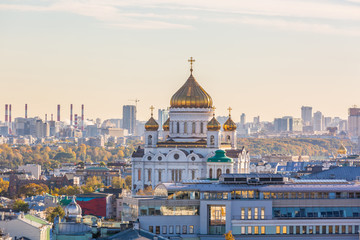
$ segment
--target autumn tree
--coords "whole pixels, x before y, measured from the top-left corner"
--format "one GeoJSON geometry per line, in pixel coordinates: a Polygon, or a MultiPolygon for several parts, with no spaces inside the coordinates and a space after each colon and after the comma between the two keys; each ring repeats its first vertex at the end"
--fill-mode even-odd
{"type": "Polygon", "coordinates": [[[235,240],[235,239],[233,235],[231,229],[230,231],[224,234],[225,238],[225,240],[235,240]]]}
{"type": "Polygon", "coordinates": [[[125,181],[126,180],[120,177],[114,177],[112,180],[112,186],[113,188],[117,188],[128,189],[128,187],[125,181]]]}
{"type": "Polygon", "coordinates": [[[49,192],[49,188],[44,184],[29,183],[29,184],[24,185],[20,187],[20,193],[26,196],[30,196],[41,195],[49,192]]]}
{"type": "Polygon", "coordinates": [[[13,209],[15,211],[19,212],[21,211],[27,213],[29,210],[29,204],[20,199],[18,199],[14,202],[12,210],[13,209]]]}
{"type": "Polygon", "coordinates": [[[1,177],[0,179],[0,193],[7,192],[9,186],[9,182],[8,181],[4,181],[1,177]]]}
{"type": "Polygon", "coordinates": [[[62,207],[60,206],[56,206],[58,207],[48,207],[45,211],[46,216],[46,220],[50,222],[54,222],[54,220],[58,215],[60,219],[64,217],[65,215],[65,213],[62,207]]]}
{"type": "Polygon", "coordinates": [[[133,176],[129,175],[125,177],[125,182],[128,188],[131,189],[132,187],[132,177],[133,176]]]}
{"type": "Polygon", "coordinates": [[[94,177],[89,177],[86,181],[86,186],[91,187],[94,189],[98,189],[99,188],[104,187],[104,185],[101,180],[100,177],[92,176],[94,177]]]}

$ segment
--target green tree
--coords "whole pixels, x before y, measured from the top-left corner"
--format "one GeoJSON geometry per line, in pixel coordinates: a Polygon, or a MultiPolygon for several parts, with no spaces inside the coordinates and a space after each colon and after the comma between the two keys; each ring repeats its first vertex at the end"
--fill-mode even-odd
{"type": "Polygon", "coordinates": [[[65,215],[65,213],[62,207],[60,206],[56,206],[58,207],[48,207],[45,212],[46,216],[46,220],[50,222],[54,222],[54,219],[57,217],[55,216],[59,216],[60,219],[64,217],[65,215]]]}
{"type": "Polygon", "coordinates": [[[126,189],[128,188],[124,179],[120,177],[114,177],[112,180],[112,185],[110,185],[114,188],[122,188],[126,189]]]}
{"type": "Polygon", "coordinates": [[[14,202],[13,206],[13,210],[19,212],[21,211],[27,213],[29,210],[29,204],[20,199],[18,199],[14,202]]]}

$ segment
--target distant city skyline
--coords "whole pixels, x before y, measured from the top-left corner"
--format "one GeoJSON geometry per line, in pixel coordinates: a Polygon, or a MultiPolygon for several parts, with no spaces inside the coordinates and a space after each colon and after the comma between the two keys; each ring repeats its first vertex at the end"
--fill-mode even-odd
{"type": "Polygon", "coordinates": [[[358,44],[360,39],[360,2],[356,0],[343,1],[319,0],[310,1],[278,0],[228,1],[224,2],[199,0],[191,1],[99,1],[60,0],[48,1],[3,0],[0,5],[0,78],[3,82],[0,97],[0,114],[4,112],[4,104],[13,104],[13,116],[24,116],[24,103],[29,104],[29,116],[55,115],[57,103],[62,105],[62,119],[67,119],[69,105],[74,103],[74,113],[80,113],[81,104],[85,104],[85,116],[89,118],[121,118],[123,105],[134,104],[129,100],[139,98],[137,119],[148,120],[151,105],[161,109],[168,107],[171,96],[179,89],[189,76],[188,58],[192,56],[196,59],[194,66],[194,77],[213,99],[217,115],[226,115],[228,106],[233,107],[233,115],[239,122],[241,113],[246,113],[248,119],[260,115],[262,120],[272,121],[276,118],[288,115],[300,117],[300,106],[313,106],[313,112],[320,111],[326,116],[347,117],[347,109],[355,104],[360,105],[358,90],[360,86],[360,49],[358,44]]]}

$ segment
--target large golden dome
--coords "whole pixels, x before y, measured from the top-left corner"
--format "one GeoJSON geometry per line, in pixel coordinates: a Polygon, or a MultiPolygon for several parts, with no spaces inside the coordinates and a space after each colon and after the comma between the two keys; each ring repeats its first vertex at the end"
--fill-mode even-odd
{"type": "Polygon", "coordinates": [[[213,103],[212,99],[208,93],[201,87],[195,79],[192,74],[190,76],[185,83],[172,97],[170,102],[170,106],[173,108],[211,108],[213,103]]]}
{"type": "Polygon", "coordinates": [[[165,131],[169,131],[170,118],[168,118],[163,125],[163,130],[165,131]]]}
{"type": "Polygon", "coordinates": [[[221,129],[221,125],[216,119],[214,115],[213,118],[208,122],[207,126],[207,130],[212,131],[219,131],[221,129]]]}

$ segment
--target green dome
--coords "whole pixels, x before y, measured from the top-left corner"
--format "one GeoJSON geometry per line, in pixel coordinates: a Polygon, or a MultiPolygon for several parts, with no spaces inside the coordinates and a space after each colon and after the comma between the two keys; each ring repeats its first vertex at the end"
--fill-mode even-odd
{"type": "Polygon", "coordinates": [[[223,150],[216,150],[215,152],[215,156],[208,158],[207,162],[233,162],[233,160],[225,155],[225,151],[223,150]]]}

